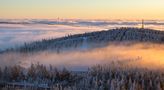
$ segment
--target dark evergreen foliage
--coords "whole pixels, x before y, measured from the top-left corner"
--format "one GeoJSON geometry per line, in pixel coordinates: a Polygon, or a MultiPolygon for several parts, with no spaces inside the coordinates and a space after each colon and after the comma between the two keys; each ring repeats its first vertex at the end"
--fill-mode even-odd
{"type": "Polygon", "coordinates": [[[112,64],[104,65],[98,65],[91,67],[88,71],[84,72],[71,72],[69,71],[65,68],[62,69],[64,70],[60,70],[51,66],[51,64],[49,68],[43,65],[39,64],[33,64],[27,69],[20,67],[22,66],[5,67],[0,73],[0,89],[3,88],[11,88],[15,90],[19,87],[22,90],[29,88],[27,89],[33,89],[34,87],[39,90],[42,88],[43,89],[56,90],[62,89],[63,90],[164,90],[164,71],[161,69],[155,70],[143,68],[135,67],[128,65],[124,63],[110,63],[112,64]]]}
{"type": "Polygon", "coordinates": [[[34,52],[46,50],[55,50],[59,53],[63,48],[76,48],[82,46],[84,42],[90,43],[94,43],[99,44],[113,42],[129,41],[142,42],[147,42],[160,43],[164,43],[164,31],[159,31],[150,29],[134,28],[117,28],[115,29],[108,30],[106,31],[101,31],[88,33],[73,35],[69,35],[61,38],[51,39],[47,39],[49,40],[43,39],[42,41],[38,41],[30,43],[25,43],[23,46],[16,48],[7,49],[6,51],[10,51],[27,52],[34,52]]]}

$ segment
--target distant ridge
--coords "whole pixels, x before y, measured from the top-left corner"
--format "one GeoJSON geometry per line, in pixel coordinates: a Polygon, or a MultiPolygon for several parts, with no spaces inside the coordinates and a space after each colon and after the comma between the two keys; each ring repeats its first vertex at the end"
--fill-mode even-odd
{"type": "Polygon", "coordinates": [[[84,42],[89,44],[92,43],[99,44],[113,42],[131,41],[136,42],[145,42],[160,43],[164,43],[164,31],[159,31],[150,29],[136,28],[115,28],[117,29],[113,29],[105,31],[101,31],[93,32],[82,34],[71,35],[64,37],[53,39],[49,39],[47,40],[45,39],[41,41],[37,41],[30,43],[26,43],[22,46],[18,48],[11,49],[5,50],[8,51],[13,51],[26,52],[41,51],[49,49],[51,50],[52,49],[57,50],[57,51],[62,48],[67,48],[74,47],[76,48],[82,46],[84,42]]]}

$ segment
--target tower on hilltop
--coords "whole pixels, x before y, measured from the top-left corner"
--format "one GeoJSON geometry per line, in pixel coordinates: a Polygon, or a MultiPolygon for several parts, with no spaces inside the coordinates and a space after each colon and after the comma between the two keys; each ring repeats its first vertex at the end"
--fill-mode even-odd
{"type": "Polygon", "coordinates": [[[142,27],[140,28],[144,29],[144,19],[142,19],[142,27]]]}

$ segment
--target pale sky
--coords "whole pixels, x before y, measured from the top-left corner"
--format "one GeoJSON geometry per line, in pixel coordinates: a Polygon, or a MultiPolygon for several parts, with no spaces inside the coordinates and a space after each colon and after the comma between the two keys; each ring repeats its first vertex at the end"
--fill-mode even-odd
{"type": "Polygon", "coordinates": [[[0,0],[0,18],[18,19],[31,18],[42,19],[46,19],[63,18],[70,18],[89,19],[164,19],[164,0],[0,0]]]}

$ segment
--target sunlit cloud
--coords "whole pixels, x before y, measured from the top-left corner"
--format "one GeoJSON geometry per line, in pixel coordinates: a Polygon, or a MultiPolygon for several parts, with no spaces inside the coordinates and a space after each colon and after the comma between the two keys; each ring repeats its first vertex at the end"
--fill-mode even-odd
{"type": "MultiPolygon", "coordinates": [[[[49,20],[43,19],[45,20],[35,19],[28,19],[24,20],[24,19],[19,20],[15,19],[14,20],[10,19],[6,20],[5,19],[1,19],[0,22],[0,49],[2,49],[12,47],[19,46],[26,42],[30,42],[45,39],[56,38],[65,36],[70,35],[88,32],[98,31],[121,27],[141,27],[141,21],[139,20],[129,20],[131,21],[123,20],[92,20],[74,19],[59,19],[49,20]]],[[[145,28],[148,28],[160,30],[164,30],[164,21],[160,20],[148,20],[144,22],[145,26],[145,28]]]]}

